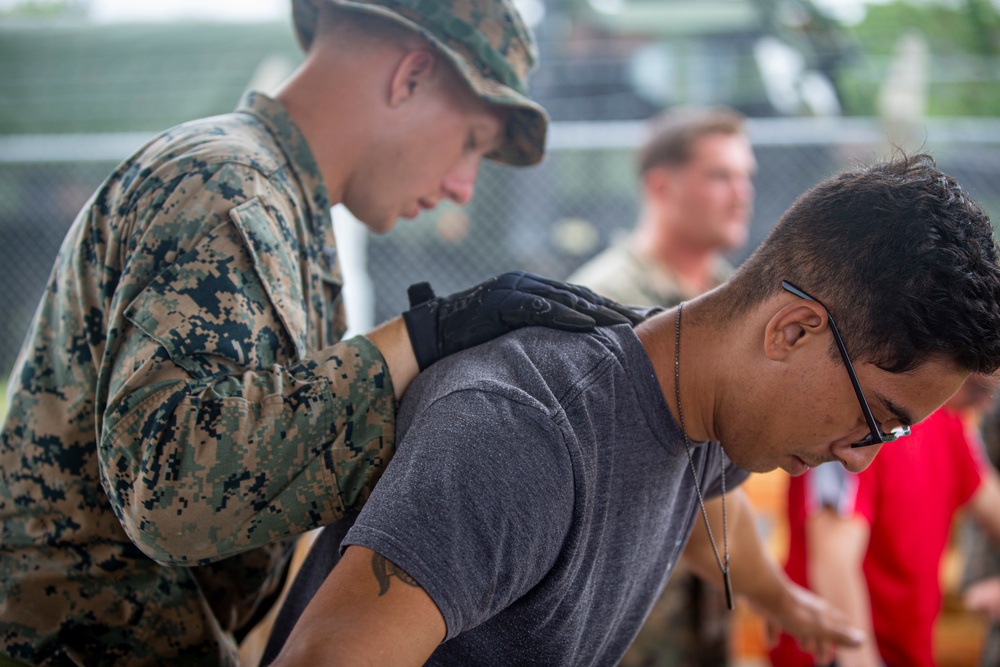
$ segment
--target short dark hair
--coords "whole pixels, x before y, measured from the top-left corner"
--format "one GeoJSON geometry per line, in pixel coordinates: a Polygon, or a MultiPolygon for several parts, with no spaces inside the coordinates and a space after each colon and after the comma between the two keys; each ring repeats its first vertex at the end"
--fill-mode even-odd
{"type": "Polygon", "coordinates": [[[740,313],[781,290],[781,281],[786,279],[823,302],[834,316],[852,356],[893,372],[905,372],[933,358],[947,359],[968,372],[990,373],[1000,367],[1000,260],[989,217],[953,178],[939,170],[931,156],[919,153],[863,166],[825,180],[799,197],[731,280],[731,309],[740,313]]]}
{"type": "Polygon", "coordinates": [[[319,2],[315,30],[318,35],[334,34],[339,37],[349,35],[354,37],[380,41],[389,44],[419,43],[429,48],[431,44],[421,37],[414,31],[398,23],[378,14],[348,10],[334,5],[328,2],[319,2]]]}
{"type": "Polygon", "coordinates": [[[715,134],[734,135],[744,132],[745,117],[739,112],[731,108],[719,106],[702,108],[698,107],[678,107],[663,113],[653,119],[650,125],[651,130],[649,138],[638,152],[638,167],[640,175],[655,167],[682,165],[690,160],[694,144],[702,137],[715,134]]]}

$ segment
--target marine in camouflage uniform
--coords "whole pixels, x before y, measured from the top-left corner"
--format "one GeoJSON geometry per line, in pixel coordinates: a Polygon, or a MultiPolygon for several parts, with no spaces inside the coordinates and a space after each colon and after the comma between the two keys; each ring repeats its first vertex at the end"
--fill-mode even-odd
{"type": "Polygon", "coordinates": [[[345,329],[340,274],[326,193],[308,147],[278,103],[261,95],[249,94],[236,114],[186,124],[163,134],[122,165],[100,188],[74,224],[63,245],[45,295],[11,377],[9,410],[0,441],[4,650],[27,661],[123,663],[184,658],[187,664],[236,663],[233,637],[277,584],[292,536],[336,519],[360,502],[393,451],[393,388],[378,350],[364,337],[338,342],[345,329]]]}
{"type": "MultiPolygon", "coordinates": [[[[237,642],[281,587],[293,537],[359,508],[393,452],[396,396],[387,356],[367,336],[342,340],[345,326],[338,255],[330,218],[331,201],[319,161],[286,106],[261,94],[249,92],[235,113],[184,124],[159,135],[122,164],[95,193],[69,231],[9,383],[10,403],[0,442],[0,653],[26,663],[52,665],[237,665],[237,642]]],[[[350,10],[383,16],[418,31],[453,62],[479,97],[510,109],[510,122],[493,158],[519,165],[541,160],[547,117],[522,91],[535,55],[532,38],[507,0],[328,1],[350,10]],[[394,10],[423,23],[414,26],[394,10]]],[[[318,0],[296,0],[293,9],[301,43],[311,44],[318,0]]],[[[454,307],[430,311],[449,314],[483,304],[466,296],[454,307]]],[[[431,331],[417,332],[438,341],[445,333],[442,314],[431,331]]],[[[543,289],[525,297],[533,309],[548,293],[543,289]]],[[[414,357],[407,337],[404,354],[414,357]]]]}

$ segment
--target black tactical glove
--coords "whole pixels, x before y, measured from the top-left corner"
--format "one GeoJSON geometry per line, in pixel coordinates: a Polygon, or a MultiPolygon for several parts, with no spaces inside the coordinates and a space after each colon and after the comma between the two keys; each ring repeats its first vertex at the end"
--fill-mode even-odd
{"type": "Polygon", "coordinates": [[[628,323],[634,325],[644,319],[643,315],[580,286],[567,284],[521,271],[515,271],[499,275],[467,290],[444,297],[436,297],[429,284],[424,282],[411,285],[408,292],[411,307],[403,315],[419,367],[423,370],[443,357],[487,341],[521,327],[537,325],[578,332],[590,331],[596,326],[628,323]]]}

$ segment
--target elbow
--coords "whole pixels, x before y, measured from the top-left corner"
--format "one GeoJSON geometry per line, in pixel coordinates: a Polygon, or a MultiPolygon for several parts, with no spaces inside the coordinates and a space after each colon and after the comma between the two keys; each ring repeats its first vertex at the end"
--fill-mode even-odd
{"type": "Polygon", "coordinates": [[[126,535],[139,550],[158,563],[170,566],[189,566],[221,558],[215,533],[219,521],[207,507],[212,491],[203,487],[206,482],[191,473],[201,467],[182,452],[178,443],[190,440],[193,432],[183,410],[177,410],[185,393],[170,385],[156,390],[127,397],[116,407],[109,406],[105,414],[100,456],[105,489],[114,511],[126,535]]]}
{"type": "Polygon", "coordinates": [[[163,565],[174,566],[189,566],[220,558],[214,526],[219,522],[206,510],[204,501],[190,483],[166,479],[164,474],[151,472],[152,466],[144,466],[124,454],[105,466],[103,474],[108,499],[121,526],[129,540],[148,557],[163,565]]]}
{"type": "Polygon", "coordinates": [[[170,566],[191,566],[218,559],[220,555],[210,539],[209,530],[203,526],[211,525],[207,520],[201,521],[184,515],[182,508],[187,506],[187,502],[165,503],[160,497],[161,493],[131,494],[125,502],[114,505],[123,529],[134,545],[147,556],[161,565],[170,566]]]}

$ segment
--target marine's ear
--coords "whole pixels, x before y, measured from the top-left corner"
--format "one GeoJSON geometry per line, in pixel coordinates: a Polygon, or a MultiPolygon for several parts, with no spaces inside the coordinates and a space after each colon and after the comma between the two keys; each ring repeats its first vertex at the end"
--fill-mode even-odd
{"type": "Polygon", "coordinates": [[[434,53],[426,49],[414,49],[406,52],[398,62],[390,80],[389,99],[390,106],[397,107],[425,90],[432,79],[438,66],[437,57],[434,53]]]}

